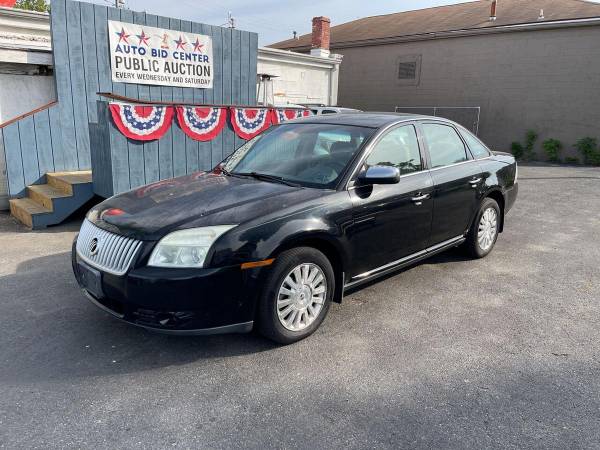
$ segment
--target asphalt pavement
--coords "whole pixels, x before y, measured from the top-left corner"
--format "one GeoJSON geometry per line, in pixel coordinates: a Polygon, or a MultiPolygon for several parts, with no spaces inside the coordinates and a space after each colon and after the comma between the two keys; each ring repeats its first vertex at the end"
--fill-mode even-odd
{"type": "Polygon", "coordinates": [[[520,195],[493,252],[483,260],[469,260],[455,249],[348,295],[341,305],[334,305],[322,326],[311,338],[282,348],[254,334],[204,337],[175,337],[156,334],[121,323],[88,302],[80,293],[70,269],[70,246],[82,218],[42,231],[28,231],[5,213],[0,213],[0,448],[9,448],[429,448],[599,448],[600,439],[600,168],[520,167],[520,195]]]}

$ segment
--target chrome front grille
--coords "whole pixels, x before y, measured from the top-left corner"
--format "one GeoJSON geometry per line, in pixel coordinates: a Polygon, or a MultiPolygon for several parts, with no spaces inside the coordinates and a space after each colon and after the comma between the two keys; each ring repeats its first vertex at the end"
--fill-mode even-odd
{"type": "Polygon", "coordinates": [[[127,272],[133,260],[141,246],[142,242],[106,231],[94,225],[86,219],[83,223],[78,237],[76,246],[77,254],[87,263],[101,270],[117,275],[122,275],[127,272]]]}

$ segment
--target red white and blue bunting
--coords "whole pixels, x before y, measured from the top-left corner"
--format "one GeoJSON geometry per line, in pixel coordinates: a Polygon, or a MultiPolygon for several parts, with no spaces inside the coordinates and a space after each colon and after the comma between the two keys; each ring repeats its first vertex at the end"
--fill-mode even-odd
{"type": "Polygon", "coordinates": [[[271,124],[272,117],[269,108],[242,108],[230,107],[231,123],[234,130],[239,137],[247,140],[252,138],[268,128],[271,124]]]}
{"type": "MultiPolygon", "coordinates": [[[[184,133],[192,139],[199,141],[210,141],[220,134],[226,123],[228,112],[226,107],[186,106],[160,106],[128,104],[115,102],[108,105],[115,125],[126,137],[134,140],[145,141],[160,139],[168,130],[176,112],[179,124],[184,133]]],[[[251,139],[274,124],[279,124],[289,120],[311,116],[311,110],[305,109],[229,107],[229,113],[231,124],[237,136],[246,140],[251,139]]]]}
{"type": "Polygon", "coordinates": [[[221,131],[226,123],[227,109],[220,107],[206,107],[176,106],[178,121],[182,129],[186,135],[195,140],[202,141],[209,141],[215,138],[221,131]]]}
{"type": "Polygon", "coordinates": [[[292,120],[298,118],[307,117],[313,114],[309,109],[272,109],[272,122],[275,124],[279,124],[288,120],[292,120]]]}
{"type": "Polygon", "coordinates": [[[174,112],[172,106],[131,105],[120,103],[112,103],[109,105],[113,120],[118,129],[127,137],[131,139],[143,141],[155,140],[161,138],[166,132],[170,128],[174,112]]]}

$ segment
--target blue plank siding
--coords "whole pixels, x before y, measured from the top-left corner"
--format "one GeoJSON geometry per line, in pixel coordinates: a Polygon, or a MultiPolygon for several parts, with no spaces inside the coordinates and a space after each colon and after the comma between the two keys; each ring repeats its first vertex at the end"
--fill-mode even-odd
{"type": "MultiPolygon", "coordinates": [[[[198,142],[186,136],[185,139],[186,152],[187,170],[187,174],[198,170],[199,165],[198,160],[199,147],[198,142]]],[[[199,89],[187,88],[183,88],[183,101],[186,103],[194,103],[194,92],[199,89]]],[[[185,21],[181,20],[181,30],[188,33],[192,33],[192,23],[189,21],[185,21]]],[[[189,49],[192,43],[188,43],[189,45],[185,48],[189,49]]]]}
{"type": "MultiPolygon", "coordinates": [[[[210,162],[212,145],[210,141],[206,142],[196,142],[197,157],[198,159],[197,170],[205,170],[209,169],[211,165],[210,162]]],[[[193,89],[193,96],[192,103],[200,105],[206,103],[213,103],[212,89],[193,89]]],[[[208,25],[196,23],[192,23],[191,33],[211,36],[212,28],[208,25]]]]}
{"type": "MultiPolygon", "coordinates": [[[[232,29],[222,29],[222,44],[223,44],[221,73],[222,73],[222,93],[223,103],[229,104],[235,101],[232,94],[232,59],[233,55],[232,46],[232,29]]],[[[228,121],[223,134],[223,144],[220,155],[218,158],[219,161],[231,153],[235,144],[235,135],[232,127],[229,121],[228,121]]]]}
{"type": "Polygon", "coordinates": [[[128,147],[128,162],[130,186],[131,188],[140,186],[145,184],[144,151],[144,145],[142,141],[136,141],[128,139],[127,141],[128,147]]]}
{"type": "Polygon", "coordinates": [[[80,8],[82,31],[83,58],[85,82],[85,89],[87,97],[87,109],[89,122],[93,123],[97,122],[97,110],[96,101],[98,97],[96,94],[99,90],[98,54],[96,40],[94,6],[90,3],[81,3],[80,8]]]}
{"type": "Polygon", "coordinates": [[[73,106],[73,100],[78,101],[81,99],[74,99],[72,92],[71,74],[68,49],[66,0],[56,0],[52,2],[52,12],[51,19],[53,46],[54,69],[57,87],[57,92],[59,99],[58,107],[60,112],[60,126],[57,131],[61,133],[61,149],[65,169],[77,170],[79,167],[75,130],[73,106]]]}
{"type": "Polygon", "coordinates": [[[249,63],[248,74],[249,78],[248,80],[249,100],[248,104],[252,105],[256,105],[257,95],[257,69],[258,47],[258,33],[249,33],[249,63]]]}
{"type": "Polygon", "coordinates": [[[73,121],[76,143],[78,166],[79,169],[86,169],[90,167],[90,155],[87,99],[82,44],[84,37],[82,35],[80,6],[80,2],[66,2],[67,19],[68,39],[68,56],[71,75],[71,88],[73,111],[73,121]]]}
{"type": "Polygon", "coordinates": [[[248,88],[249,84],[250,75],[249,71],[250,67],[250,38],[249,33],[244,33],[237,31],[240,39],[240,64],[239,75],[240,97],[240,103],[245,104],[250,104],[251,101],[248,88]]]}
{"type": "MultiPolygon", "coordinates": [[[[126,89],[126,83],[112,82],[112,93],[124,96],[126,89]]],[[[107,8],[108,12],[108,20],[121,21],[121,9],[111,8],[107,8]]],[[[108,46],[109,44],[108,29],[107,32],[107,45],[106,50],[108,53],[109,60],[108,67],[108,73],[112,80],[112,76],[110,70],[110,51],[108,46]]],[[[105,28],[107,28],[109,24],[105,24],[105,28]]]]}
{"type": "MultiPolygon", "coordinates": [[[[172,126],[171,127],[162,138],[158,141],[159,149],[159,178],[162,179],[170,178],[174,176],[173,158],[173,140],[172,136],[174,128],[176,127],[172,126]]],[[[161,100],[165,102],[171,102],[173,98],[172,95],[172,88],[165,89],[161,88],[162,94],[161,100]]]]}
{"type": "MultiPolygon", "coordinates": [[[[145,183],[154,182],[160,180],[159,143],[158,141],[144,143],[144,156],[145,178],[145,183]]],[[[156,101],[161,101],[161,90],[159,86],[139,85],[139,97],[141,100],[156,101]]],[[[158,27],[158,17],[155,15],[143,13],[144,14],[134,13],[134,22],[152,27],[158,27]]]]}
{"type": "Polygon", "coordinates": [[[94,163],[102,167],[103,174],[94,174],[94,180],[98,180],[98,193],[105,196],[147,183],[213,167],[243,141],[236,137],[229,123],[218,137],[208,142],[198,142],[186,136],[179,126],[175,117],[171,128],[161,140],[142,143],[129,141],[114,127],[106,104],[96,92],[109,92],[146,101],[184,102],[199,105],[210,103],[255,104],[257,41],[256,34],[106,6],[67,0],[51,0],[52,11],[51,18],[54,65],[58,103],[1,129],[0,139],[6,155],[9,192],[12,197],[23,195],[28,184],[38,182],[45,173],[53,171],[93,169],[94,163]],[[213,88],[199,89],[119,83],[111,80],[108,19],[211,36],[213,40],[213,88]]]}
{"type": "Polygon", "coordinates": [[[92,161],[92,165],[95,169],[92,173],[93,181],[93,187],[96,194],[106,197],[110,196],[114,191],[112,183],[112,167],[110,147],[109,114],[107,102],[97,101],[97,111],[98,123],[90,123],[90,141],[92,148],[97,149],[91,153],[92,161]]]}
{"type": "Polygon", "coordinates": [[[44,110],[33,115],[37,151],[39,172],[43,175],[46,173],[55,171],[53,156],[50,127],[49,110],[44,110]]]}
{"type": "MultiPolygon", "coordinates": [[[[186,147],[185,143],[186,137],[179,129],[172,129],[172,141],[173,145],[172,149],[173,153],[173,164],[174,176],[180,176],[186,174],[188,169],[186,147]]],[[[183,102],[183,89],[179,87],[172,87],[172,97],[174,102],[183,102]]],[[[174,30],[181,31],[181,20],[170,18],[168,28],[174,30]]]]}
{"type": "MultiPolygon", "coordinates": [[[[225,103],[223,95],[223,37],[222,28],[218,27],[212,27],[212,31],[211,35],[213,40],[213,57],[214,61],[213,88],[212,90],[214,103],[221,104],[225,103]]],[[[222,160],[223,148],[223,137],[224,133],[229,132],[227,124],[221,134],[211,141],[211,145],[210,164],[207,166],[214,167],[222,160]]]]}
{"type": "Polygon", "coordinates": [[[100,92],[113,92],[113,86],[110,65],[110,57],[108,45],[109,41],[107,25],[103,27],[103,24],[107,24],[108,18],[108,7],[95,5],[94,7],[95,29],[97,54],[98,76],[99,85],[98,87],[100,92]]]}
{"type": "Polygon", "coordinates": [[[54,171],[62,171],[67,169],[67,166],[65,162],[65,155],[62,149],[61,115],[58,105],[56,105],[48,109],[50,125],[50,129],[54,166],[54,171]]]}
{"type": "Polygon", "coordinates": [[[120,133],[114,126],[109,127],[110,140],[109,138],[110,147],[109,147],[112,172],[112,183],[114,192],[123,192],[129,190],[131,185],[130,180],[129,160],[127,138],[120,133]]]}
{"type": "Polygon", "coordinates": [[[18,122],[19,136],[21,143],[21,149],[23,156],[23,172],[25,184],[27,185],[36,183],[40,177],[39,165],[38,161],[35,134],[34,121],[32,116],[28,116],[18,122]]]}
{"type": "Polygon", "coordinates": [[[19,122],[8,125],[2,129],[3,141],[5,153],[9,193],[16,195],[22,194],[26,187],[24,178],[23,167],[23,161],[21,153],[21,142],[19,134],[19,122]]]}
{"type": "MultiPolygon", "coordinates": [[[[231,35],[231,94],[232,102],[243,103],[242,99],[241,80],[241,76],[240,72],[241,68],[241,59],[242,55],[241,48],[241,32],[238,30],[232,30],[231,35]]],[[[235,135],[233,143],[233,147],[229,149],[225,149],[225,156],[227,156],[244,141],[235,135]]]]}

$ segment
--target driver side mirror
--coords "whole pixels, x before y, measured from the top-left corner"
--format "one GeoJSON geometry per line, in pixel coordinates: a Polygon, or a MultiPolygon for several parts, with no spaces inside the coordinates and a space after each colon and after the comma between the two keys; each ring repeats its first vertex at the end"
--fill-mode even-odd
{"type": "Polygon", "coordinates": [[[390,184],[395,184],[400,182],[400,171],[397,167],[389,166],[372,166],[360,172],[357,178],[358,184],[363,185],[390,184]]]}

